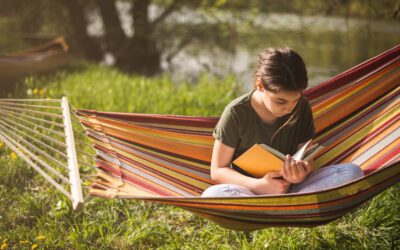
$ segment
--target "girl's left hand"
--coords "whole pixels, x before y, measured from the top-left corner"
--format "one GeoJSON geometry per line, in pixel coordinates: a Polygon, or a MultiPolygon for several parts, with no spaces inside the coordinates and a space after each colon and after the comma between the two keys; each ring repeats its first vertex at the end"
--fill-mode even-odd
{"type": "Polygon", "coordinates": [[[287,181],[291,183],[300,183],[304,181],[308,174],[312,171],[312,167],[308,162],[304,161],[297,161],[293,159],[290,155],[286,155],[286,158],[282,168],[282,177],[287,181]]]}

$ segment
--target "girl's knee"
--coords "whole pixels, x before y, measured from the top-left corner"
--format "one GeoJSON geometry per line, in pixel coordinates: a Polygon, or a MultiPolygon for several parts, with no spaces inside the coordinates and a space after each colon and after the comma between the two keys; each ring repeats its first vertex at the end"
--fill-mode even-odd
{"type": "Polygon", "coordinates": [[[357,165],[353,163],[347,163],[346,166],[346,168],[348,172],[349,177],[351,177],[351,179],[356,179],[363,176],[364,174],[362,169],[357,165]]]}
{"type": "Polygon", "coordinates": [[[205,190],[201,196],[204,197],[218,197],[237,196],[249,196],[256,195],[248,189],[244,187],[233,184],[216,184],[218,185],[211,186],[205,190]]]}
{"type": "Polygon", "coordinates": [[[214,185],[209,187],[203,192],[201,196],[204,197],[213,197],[224,196],[224,195],[221,189],[222,185],[214,185]]]}
{"type": "Polygon", "coordinates": [[[330,174],[328,171],[330,177],[333,178],[337,178],[339,182],[347,183],[348,182],[359,178],[363,176],[364,174],[361,168],[357,165],[353,163],[341,163],[343,164],[333,165],[332,164],[331,169],[330,174]]]}

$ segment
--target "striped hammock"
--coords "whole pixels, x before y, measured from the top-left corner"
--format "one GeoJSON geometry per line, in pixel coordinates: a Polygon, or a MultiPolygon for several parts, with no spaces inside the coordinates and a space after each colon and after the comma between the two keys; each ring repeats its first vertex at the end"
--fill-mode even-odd
{"type": "Polygon", "coordinates": [[[198,117],[100,112],[91,110],[76,110],[80,122],[84,125],[97,153],[98,179],[94,181],[90,193],[95,196],[132,199],[168,204],[180,207],[215,222],[226,228],[238,230],[254,230],[272,226],[302,226],[311,227],[327,223],[343,215],[350,210],[357,207],[379,193],[400,181],[400,45],[355,67],[305,92],[312,106],[317,132],[314,141],[325,146],[325,150],[315,157],[315,164],[317,168],[341,162],[352,162],[358,164],[364,170],[365,176],[345,185],[312,193],[273,195],[263,195],[251,197],[226,197],[204,198],[200,197],[203,190],[214,184],[210,177],[209,169],[213,143],[212,131],[218,121],[218,117],[198,117]]]}

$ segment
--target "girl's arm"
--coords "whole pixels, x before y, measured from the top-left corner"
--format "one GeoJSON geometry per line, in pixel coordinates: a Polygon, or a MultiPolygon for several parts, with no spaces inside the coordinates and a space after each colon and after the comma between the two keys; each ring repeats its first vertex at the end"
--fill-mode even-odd
{"type": "Polygon", "coordinates": [[[212,157],[211,164],[211,176],[212,180],[222,184],[234,184],[239,185],[245,187],[249,189],[254,193],[259,194],[277,194],[286,193],[290,187],[290,183],[278,177],[282,175],[278,172],[272,172],[267,174],[263,177],[259,179],[246,176],[234,170],[230,166],[235,149],[228,146],[224,144],[217,140],[215,140],[212,157]]]}

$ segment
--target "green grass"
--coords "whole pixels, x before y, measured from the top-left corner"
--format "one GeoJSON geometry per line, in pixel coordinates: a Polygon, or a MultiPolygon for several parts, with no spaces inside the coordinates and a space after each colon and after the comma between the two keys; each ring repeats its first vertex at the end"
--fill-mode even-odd
{"type": "MultiPolygon", "coordinates": [[[[238,232],[224,229],[208,221],[176,207],[142,202],[118,199],[91,198],[80,212],[74,212],[69,201],[32,169],[20,158],[11,156],[12,151],[3,144],[0,148],[0,244],[7,249],[28,249],[35,245],[39,249],[216,249],[263,249],[267,248],[296,249],[319,249],[326,248],[337,249],[360,248],[383,249],[398,249],[400,245],[400,184],[395,185],[351,213],[327,225],[311,229],[307,228],[269,228],[252,232],[238,232]]],[[[76,108],[93,109],[109,111],[190,115],[213,116],[219,115],[225,105],[233,98],[241,94],[240,84],[233,75],[220,79],[205,74],[195,83],[179,79],[172,79],[166,75],[155,78],[148,78],[125,75],[113,69],[87,64],[75,64],[58,73],[42,77],[30,77],[18,86],[15,92],[10,94],[15,97],[46,98],[59,98],[64,95],[68,97],[71,104],[76,108]]]]}

